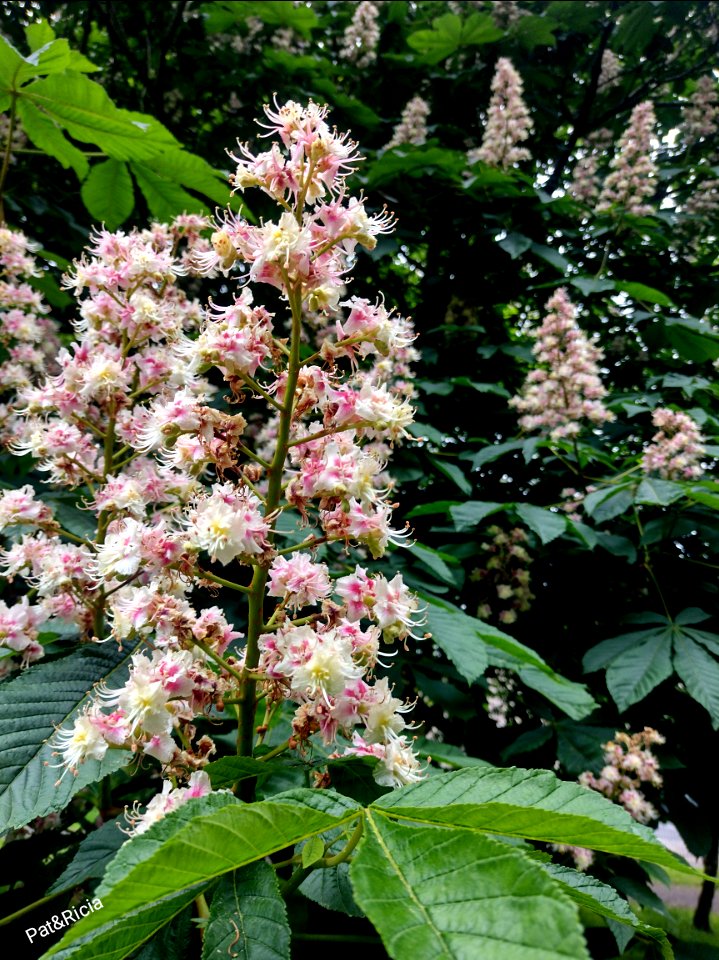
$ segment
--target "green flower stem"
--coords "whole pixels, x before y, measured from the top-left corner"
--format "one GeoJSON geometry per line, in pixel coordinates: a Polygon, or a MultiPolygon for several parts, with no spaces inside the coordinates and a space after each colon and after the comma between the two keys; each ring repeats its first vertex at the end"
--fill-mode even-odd
{"type": "Polygon", "coordinates": [[[275,407],[278,411],[282,411],[283,408],[281,404],[271,395],[253,378],[247,374],[241,373],[240,376],[243,381],[255,392],[261,396],[270,404],[275,407]]]}
{"type": "Polygon", "coordinates": [[[275,758],[290,748],[290,741],[289,739],[267,753],[257,758],[259,760],[263,762],[275,758]]]}
{"type": "Polygon", "coordinates": [[[353,832],[344,848],[335,855],[323,858],[317,861],[316,866],[323,868],[330,868],[347,861],[359,842],[363,834],[364,824],[364,816],[362,815],[358,820],[353,832]]]}
{"type": "Polygon", "coordinates": [[[314,871],[315,865],[307,867],[300,867],[296,869],[288,879],[280,887],[280,892],[283,897],[286,897],[300,886],[305,879],[314,871]]]}
{"type": "Polygon", "coordinates": [[[226,588],[231,589],[246,594],[250,594],[252,588],[225,579],[200,568],[199,572],[202,578],[210,581],[226,588]]]}
{"type": "Polygon", "coordinates": [[[193,637],[192,643],[200,649],[220,666],[226,672],[237,679],[241,686],[245,681],[245,675],[227,663],[224,659],[205,643],[193,637]]]}
{"type": "Polygon", "coordinates": [[[74,542],[92,549],[94,548],[94,544],[79,536],[61,527],[57,527],[57,531],[59,535],[74,542]]]}
{"type": "MultiPolygon", "coordinates": [[[[284,468],[290,444],[290,431],[300,364],[300,343],[302,312],[302,297],[300,285],[287,282],[287,292],[292,321],[285,399],[281,408],[275,453],[268,471],[269,479],[265,505],[265,516],[272,516],[279,506],[282,493],[282,481],[284,468]]],[[[239,696],[243,701],[238,707],[237,753],[241,756],[252,756],[253,750],[257,680],[246,672],[256,670],[259,660],[259,637],[263,631],[264,617],[264,596],[268,573],[266,569],[258,566],[255,570],[250,588],[245,666],[246,670],[239,696]]],[[[255,790],[252,781],[243,781],[240,786],[243,791],[255,790]]],[[[272,533],[268,536],[271,543],[274,537],[272,533]]]]}
{"type": "Polygon", "coordinates": [[[0,919],[0,927],[9,924],[19,918],[39,907],[55,899],[64,893],[69,892],[66,890],[58,890],[52,894],[48,895],[33,902],[25,906],[13,913],[0,919]]]}
{"type": "Polygon", "coordinates": [[[278,556],[289,554],[302,549],[308,549],[321,544],[327,542],[327,536],[321,537],[312,537],[299,544],[290,546],[277,551],[278,556]]]}

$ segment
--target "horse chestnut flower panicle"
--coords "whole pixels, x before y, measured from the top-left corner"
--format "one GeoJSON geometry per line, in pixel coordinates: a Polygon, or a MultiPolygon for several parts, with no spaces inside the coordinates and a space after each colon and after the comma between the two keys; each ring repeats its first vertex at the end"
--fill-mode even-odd
{"type": "Polygon", "coordinates": [[[65,772],[118,747],[157,762],[175,783],[190,777],[190,788],[166,786],[134,824],[137,833],[188,796],[210,790],[201,769],[216,749],[207,735],[196,741],[196,719],[211,710],[215,719],[232,700],[239,754],[252,754],[257,700],[266,699],[266,730],[277,710],[293,711],[291,747],[303,754],[307,738],[316,733],[341,752],[377,757],[377,782],[395,787],[423,776],[404,719],[410,706],[394,696],[388,680],[374,675],[383,664],[381,645],[414,638],[423,621],[418,601],[399,576],[389,579],[358,566],[348,578],[345,554],[358,544],[377,558],[410,535],[393,527],[387,461],[412,422],[413,325],[376,300],[343,299],[345,280],[358,246],[372,249],[394,219],[349,194],[346,179],[360,160],[356,144],[327,124],[327,107],[290,102],[267,107],[263,135],[277,139],[262,153],[240,144],[232,182],[237,191],[257,186],[277,203],[278,215],[257,225],[226,211],[217,223],[191,216],[132,233],[99,231],[65,282],[79,302],[75,342],[59,352],[52,375],[41,386],[24,385],[13,404],[12,451],[31,454],[56,486],[76,489],[97,524],[91,537],[64,528],[30,488],[0,495],[0,524],[10,538],[1,560],[6,575],[22,579],[38,596],[0,611],[0,634],[15,668],[43,653],[37,641],[39,624],[65,618],[89,641],[148,644],[133,651],[128,681],[117,690],[100,685],[75,718],[53,741],[65,772]],[[180,288],[184,276],[230,274],[237,270],[244,286],[205,310],[180,288]],[[237,631],[214,602],[221,587],[246,601],[246,633],[237,631]],[[218,370],[246,415],[223,413],[213,370],[218,370]],[[262,283],[277,289],[288,310],[267,311],[259,293],[262,283]],[[306,355],[308,333],[317,343],[306,355]]]}

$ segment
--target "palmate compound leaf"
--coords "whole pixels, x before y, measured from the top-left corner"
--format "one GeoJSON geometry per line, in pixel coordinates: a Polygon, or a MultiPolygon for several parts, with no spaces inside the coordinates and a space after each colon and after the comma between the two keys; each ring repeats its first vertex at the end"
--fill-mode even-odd
{"type": "Polygon", "coordinates": [[[576,907],[534,862],[517,849],[488,837],[468,834],[465,830],[395,823],[370,810],[366,816],[365,837],[349,870],[356,898],[378,931],[392,960],[561,960],[589,960],[576,907]]]}
{"type": "Polygon", "coordinates": [[[470,616],[458,607],[427,594],[420,594],[422,600],[427,603],[427,626],[436,644],[454,664],[465,680],[471,684],[479,678],[490,663],[517,671],[525,684],[538,691],[573,719],[581,719],[591,713],[596,704],[584,685],[573,682],[555,673],[538,654],[494,626],[470,616]]]}
{"type": "Polygon", "coordinates": [[[574,783],[562,781],[549,771],[509,768],[473,767],[439,776],[388,794],[375,801],[370,808],[393,818],[421,823],[464,828],[470,832],[568,844],[635,858],[695,875],[695,870],[663,846],[648,827],[638,824],[626,811],[597,793],[574,783]]]}
{"type": "Polygon", "coordinates": [[[674,955],[664,930],[654,927],[639,920],[627,903],[614,888],[593,877],[571,868],[552,863],[540,863],[541,868],[545,871],[557,882],[561,884],[566,894],[579,905],[592,911],[607,919],[645,935],[656,941],[664,960],[672,960],[674,955]]]}
{"type": "Polygon", "coordinates": [[[243,804],[229,793],[219,793],[187,803],[123,846],[108,868],[97,894],[102,900],[105,909],[92,913],[69,929],[62,940],[44,955],[62,960],[123,960],[178,912],[213,880],[318,833],[322,833],[355,819],[361,808],[353,801],[338,794],[299,788],[255,804],[243,804]]]}
{"type": "Polygon", "coordinates": [[[280,894],[275,872],[268,862],[258,861],[224,876],[213,893],[209,920],[205,930],[202,960],[220,960],[230,956],[240,957],[244,960],[290,960],[290,933],[285,902],[280,894]]]}
{"type": "Polygon", "coordinates": [[[125,751],[109,750],[103,761],[89,760],[81,766],[76,777],[67,771],[57,786],[61,773],[52,742],[55,727],[68,726],[73,716],[82,709],[95,683],[104,679],[110,688],[118,687],[125,681],[132,648],[120,652],[114,644],[86,647],[61,659],[37,664],[21,674],[0,684],[0,832],[19,827],[33,819],[64,808],[77,791],[127,763],[130,755],[125,751]]]}

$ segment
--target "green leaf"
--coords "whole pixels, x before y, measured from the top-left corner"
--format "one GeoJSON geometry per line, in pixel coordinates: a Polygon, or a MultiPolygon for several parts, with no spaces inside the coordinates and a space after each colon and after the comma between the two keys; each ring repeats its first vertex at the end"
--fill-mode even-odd
{"type": "Polygon", "coordinates": [[[88,160],[82,152],[67,140],[58,126],[35,106],[32,102],[24,98],[20,98],[17,103],[17,114],[28,137],[36,147],[59,161],[65,169],[71,167],[81,181],[86,176],[89,168],[88,160]]]}
{"type": "Polygon", "coordinates": [[[170,921],[148,940],[143,945],[139,952],[134,955],[133,960],[188,960],[188,948],[192,941],[192,931],[194,923],[195,904],[191,904],[182,910],[170,921]]]}
{"type": "Polygon", "coordinates": [[[209,881],[317,834],[355,819],[360,808],[352,801],[338,794],[299,788],[253,804],[243,804],[230,794],[213,794],[198,801],[190,801],[123,846],[109,868],[97,895],[103,899],[104,909],[90,914],[67,931],[62,941],[48,952],[47,957],[57,955],[64,960],[95,960],[101,954],[105,960],[121,960],[149,935],[146,928],[156,920],[165,904],[176,905],[194,897],[209,881]]]}
{"type": "Polygon", "coordinates": [[[681,633],[675,637],[674,650],[674,667],[685,685],[689,694],[709,712],[714,729],[719,729],[719,662],[702,647],[685,634],[681,633]]]}
{"type": "Polygon", "coordinates": [[[603,292],[609,290],[614,289],[614,282],[609,280],[605,280],[588,277],[575,277],[568,282],[579,290],[583,295],[587,296],[593,293],[603,292]]]}
{"type": "Polygon", "coordinates": [[[130,166],[133,174],[144,196],[151,214],[160,222],[170,221],[183,212],[193,212],[204,213],[208,210],[198,199],[194,197],[177,184],[156,174],[148,165],[132,162],[130,166]]]}
{"type": "Polygon", "coordinates": [[[9,91],[15,89],[15,83],[17,74],[25,63],[25,59],[21,55],[3,36],[0,36],[0,91],[9,91]]]}
{"type": "Polygon", "coordinates": [[[460,38],[461,45],[482,45],[486,43],[490,43],[503,38],[504,33],[495,23],[491,14],[473,13],[463,23],[460,38]]]}
{"type": "MultiPolygon", "coordinates": [[[[164,935],[164,928],[198,896],[206,890],[207,883],[195,885],[165,897],[161,900],[138,904],[132,914],[122,918],[107,918],[107,922],[103,924],[103,914],[107,913],[107,902],[101,899],[104,908],[89,915],[95,919],[95,926],[102,924],[99,930],[88,932],[78,929],[84,922],[79,922],[71,931],[75,936],[71,937],[69,933],[56,945],[46,952],[43,957],[55,956],[59,960],[82,958],[86,960],[123,960],[159,931],[164,935]],[[67,943],[70,939],[74,940],[68,947],[67,943]]],[[[145,955],[145,960],[160,960],[152,947],[148,943],[148,951],[145,955]]],[[[162,952],[161,960],[169,960],[167,953],[162,952]]]]}
{"type": "Polygon", "coordinates": [[[631,484],[598,489],[587,495],[582,503],[587,514],[592,517],[597,523],[601,523],[623,514],[631,507],[634,501],[634,490],[631,484]]]}
{"type": "Polygon", "coordinates": [[[361,917],[365,915],[355,901],[350,881],[348,863],[342,863],[335,867],[315,870],[305,879],[299,888],[300,892],[309,899],[328,909],[355,917],[361,917]]]}
{"type": "Polygon", "coordinates": [[[416,557],[439,581],[456,587],[461,586],[463,579],[463,571],[454,557],[434,550],[421,543],[415,542],[406,551],[416,557]],[[447,564],[453,564],[454,569],[447,564]]]}
{"type": "Polygon", "coordinates": [[[510,27],[509,33],[524,46],[530,50],[537,46],[556,46],[556,39],[553,33],[559,26],[546,16],[538,16],[529,15],[518,18],[510,27]]]}
{"type": "MultiPolygon", "coordinates": [[[[698,630],[686,628],[682,630],[682,634],[699,643],[706,647],[712,653],[719,656],[719,635],[698,630]]],[[[677,623],[688,622],[682,621],[677,617],[677,623]]]]}
{"type": "Polygon", "coordinates": [[[49,23],[41,20],[30,24],[24,27],[25,38],[31,52],[35,52],[46,45],[52,42],[55,38],[55,33],[49,23]]]}
{"type": "Polygon", "coordinates": [[[456,529],[460,532],[474,529],[488,516],[506,508],[506,504],[496,502],[470,501],[449,508],[456,529]]]}
{"type": "Polygon", "coordinates": [[[713,361],[719,357],[719,338],[708,323],[689,317],[673,318],[665,322],[664,329],[667,340],[684,358],[697,362],[713,361]]]}
{"type": "MultiPolygon", "coordinates": [[[[532,242],[531,252],[533,253],[546,261],[556,268],[560,273],[564,274],[569,266],[571,265],[569,260],[557,250],[553,247],[532,242]]],[[[522,20],[528,19],[523,16],[522,20]]]]}
{"type": "MultiPolygon", "coordinates": [[[[675,618],[675,622],[680,625],[689,625],[703,622],[711,618],[709,614],[698,608],[693,607],[691,608],[686,608],[679,613],[675,618]]],[[[719,635],[715,638],[719,642],[719,635]]]]}
{"type": "Polygon", "coordinates": [[[115,230],[128,218],[134,207],[134,192],[131,178],[126,163],[113,159],[93,165],[91,172],[81,188],[81,197],[90,214],[97,220],[105,223],[110,230],[115,230]]]}
{"type": "Polygon", "coordinates": [[[70,889],[85,883],[89,879],[99,879],[104,875],[105,869],[127,838],[121,827],[127,827],[127,822],[124,815],[105,823],[86,837],[79,845],[73,859],[48,890],[48,894],[70,889]]]}
{"type": "Polygon", "coordinates": [[[402,146],[385,152],[371,165],[367,173],[369,188],[374,189],[398,178],[411,178],[431,177],[435,179],[444,179],[460,183],[463,170],[466,168],[466,155],[460,152],[434,146],[414,147],[407,145],[402,146]]]}
{"type": "Polygon", "coordinates": [[[582,719],[591,713],[597,705],[585,685],[573,682],[562,676],[533,666],[522,666],[517,668],[517,672],[523,683],[540,693],[557,706],[568,716],[576,720],[582,719]]]}
{"type": "Polygon", "coordinates": [[[478,634],[480,622],[470,617],[458,608],[437,600],[429,600],[427,611],[427,629],[431,632],[434,643],[448,656],[467,683],[472,684],[483,674],[488,665],[487,651],[478,634]]]}
{"type": "Polygon", "coordinates": [[[510,255],[511,259],[517,259],[532,246],[532,240],[524,235],[517,233],[510,233],[503,239],[498,241],[498,246],[510,255]]]}
{"type": "Polygon", "coordinates": [[[666,506],[682,498],[685,494],[685,488],[680,484],[647,476],[640,483],[635,496],[635,502],[643,504],[666,506]]]}
{"type": "Polygon", "coordinates": [[[324,854],[325,845],[323,840],[318,836],[313,836],[302,846],[301,858],[302,866],[305,868],[312,865],[322,858],[324,854]]]}
{"type": "Polygon", "coordinates": [[[506,453],[517,451],[523,448],[524,440],[516,440],[507,442],[490,445],[485,447],[472,456],[472,463],[473,469],[477,469],[486,463],[492,462],[500,458],[506,453]]]}
{"type": "Polygon", "coordinates": [[[146,166],[161,177],[182,185],[203,195],[221,206],[225,206],[230,201],[230,192],[226,175],[220,173],[199,156],[180,149],[172,149],[146,161],[146,166]]]}
{"type": "Polygon", "coordinates": [[[434,457],[428,457],[433,466],[454,483],[464,495],[469,495],[472,490],[472,485],[463,472],[457,465],[451,462],[434,457]]]}
{"type": "Polygon", "coordinates": [[[82,142],[95,144],[109,156],[119,160],[145,160],[177,145],[177,141],[159,121],[145,115],[117,109],[101,85],[79,74],[68,73],[55,75],[35,82],[22,91],[22,96],[27,98],[54,122],[65,128],[72,137],[82,142]]]}
{"type": "Polygon", "coordinates": [[[624,710],[633,704],[641,700],[652,690],[672,674],[671,645],[671,630],[667,629],[654,634],[638,645],[632,647],[613,659],[607,670],[606,681],[610,693],[620,710],[624,710]]]}
{"type": "Polygon", "coordinates": [[[466,767],[487,765],[487,761],[469,755],[461,748],[447,743],[424,739],[416,739],[413,747],[419,754],[421,758],[430,760],[435,763],[445,764],[455,769],[460,769],[466,767]]]}
{"type": "Polygon", "coordinates": [[[476,767],[436,776],[424,782],[397,790],[378,799],[371,807],[393,818],[463,828],[469,832],[500,834],[504,836],[574,845],[630,857],[665,866],[696,876],[695,870],[663,846],[649,828],[638,823],[622,808],[602,796],[575,783],[562,781],[549,771],[476,767]]]}
{"type": "Polygon", "coordinates": [[[420,516],[443,514],[448,514],[450,507],[459,505],[457,501],[437,501],[420,505],[413,508],[405,515],[407,519],[411,519],[420,516]]]}
{"type": "Polygon", "coordinates": [[[232,788],[236,782],[255,777],[265,777],[275,772],[280,768],[284,768],[284,764],[278,764],[249,757],[227,756],[206,765],[203,769],[209,776],[214,790],[232,788]]]}
{"type": "Polygon", "coordinates": [[[654,927],[639,920],[627,903],[614,888],[586,874],[570,868],[551,863],[540,863],[541,868],[547,872],[555,881],[561,884],[566,894],[580,906],[590,910],[605,918],[626,926],[657,941],[663,958],[673,960],[674,955],[664,930],[654,927]]]}
{"type": "Polygon", "coordinates": [[[32,78],[65,72],[70,67],[71,53],[67,39],[57,39],[51,41],[24,58],[25,62],[17,72],[15,80],[16,84],[21,84],[32,78]]]}
{"type": "Polygon", "coordinates": [[[669,307],[674,306],[673,302],[667,295],[656,289],[641,283],[621,280],[616,280],[614,283],[616,290],[628,293],[633,299],[647,303],[652,304],[669,307]]]}
{"type": "Polygon", "coordinates": [[[362,844],[349,869],[356,898],[380,934],[392,960],[464,960],[471,957],[486,960],[589,960],[576,910],[540,868],[517,849],[487,837],[469,835],[463,830],[450,830],[393,823],[369,811],[362,844]]]}
{"type": "Polygon", "coordinates": [[[544,546],[565,532],[567,525],[566,517],[542,508],[523,503],[516,506],[516,511],[518,515],[527,525],[530,529],[538,535],[544,546]]]}
{"type": "Polygon", "coordinates": [[[77,791],[128,762],[129,753],[110,749],[103,761],[88,760],[80,766],[77,777],[59,767],[52,740],[56,727],[70,724],[91,697],[93,685],[104,679],[111,688],[124,682],[129,661],[134,649],[126,647],[122,653],[111,643],[105,645],[86,647],[62,659],[33,666],[18,676],[0,684],[0,832],[19,827],[33,819],[64,808],[77,791]]]}
{"type": "Polygon", "coordinates": [[[635,563],[637,556],[637,551],[635,546],[628,538],[609,533],[602,531],[597,531],[597,544],[614,556],[625,558],[630,563],[635,563]]]}
{"type": "Polygon", "coordinates": [[[278,883],[275,872],[270,864],[259,860],[223,877],[213,894],[209,920],[205,929],[202,960],[214,960],[221,957],[241,957],[245,960],[290,960],[290,931],[285,903],[279,892],[278,883]]]}
{"type": "Polygon", "coordinates": [[[602,744],[611,739],[615,733],[614,728],[587,726],[566,721],[562,721],[556,724],[557,744],[557,757],[561,765],[567,772],[577,775],[587,770],[599,769],[604,765],[602,744]]]}
{"type": "Polygon", "coordinates": [[[607,666],[617,657],[628,649],[638,646],[644,641],[656,635],[656,628],[624,634],[604,641],[591,648],[585,655],[583,661],[584,672],[590,673],[607,666]]]}
{"type": "Polygon", "coordinates": [[[493,626],[468,615],[459,608],[445,601],[423,594],[422,599],[427,602],[428,627],[435,642],[454,664],[467,682],[472,684],[486,669],[488,657],[493,664],[517,671],[524,683],[541,693],[574,719],[580,719],[592,711],[596,705],[584,686],[570,681],[554,672],[536,653],[493,626]]]}
{"type": "Polygon", "coordinates": [[[242,2],[229,2],[211,3],[204,6],[207,32],[225,32],[234,24],[245,21],[249,18],[257,18],[267,25],[291,27],[307,38],[319,22],[316,13],[308,7],[295,5],[291,0],[268,0],[264,2],[249,0],[242,2]]]}

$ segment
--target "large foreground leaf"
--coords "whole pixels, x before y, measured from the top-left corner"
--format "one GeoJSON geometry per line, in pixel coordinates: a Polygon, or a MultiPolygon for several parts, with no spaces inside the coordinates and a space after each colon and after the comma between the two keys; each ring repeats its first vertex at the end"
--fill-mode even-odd
{"type": "Polygon", "coordinates": [[[56,727],[69,724],[87,701],[95,683],[104,679],[112,689],[125,681],[132,648],[121,652],[112,644],[84,648],[62,659],[33,666],[19,676],[0,684],[0,832],[19,827],[33,819],[64,808],[79,789],[102,778],[128,761],[129,753],[111,749],[102,763],[91,759],[80,766],[77,777],[67,771],[57,785],[62,773],[51,742],[56,727]]]}
{"type": "Polygon", "coordinates": [[[78,960],[121,960],[161,926],[163,905],[170,902],[179,910],[188,902],[184,894],[189,891],[191,900],[209,881],[346,822],[357,816],[359,808],[353,801],[333,793],[299,789],[253,804],[243,804],[230,794],[215,794],[198,801],[191,801],[156,824],[145,833],[125,844],[108,868],[104,881],[96,893],[103,899],[104,909],[91,914],[68,930],[60,944],[48,951],[47,955],[78,960]],[[143,923],[134,924],[139,915],[143,923]],[[143,940],[135,939],[142,932],[143,940]]]}
{"type": "Polygon", "coordinates": [[[279,892],[275,871],[267,862],[259,861],[223,877],[213,894],[210,916],[205,932],[202,960],[216,960],[230,956],[240,957],[244,960],[287,960],[290,956],[290,934],[285,903],[279,892]]]}
{"type": "Polygon", "coordinates": [[[536,864],[516,849],[484,836],[468,836],[466,831],[393,823],[371,812],[367,814],[366,835],[350,869],[356,899],[379,932],[393,960],[440,960],[480,958],[484,960],[559,960],[563,958],[589,958],[575,908],[536,864]]]}
{"type": "MultiPolygon", "coordinates": [[[[96,960],[119,960],[126,957],[182,912],[194,899],[206,889],[208,883],[200,883],[158,901],[138,905],[132,914],[119,918],[115,917],[91,932],[79,931],[74,943],[65,947],[66,938],[40,958],[54,956],[59,960],[80,957],[96,960]]],[[[107,902],[103,900],[103,910],[98,910],[89,916],[102,918],[107,911],[107,902]]]]}
{"type": "Polygon", "coordinates": [[[471,831],[580,846],[644,860],[696,875],[696,871],[658,842],[650,829],[637,823],[625,810],[595,792],[574,783],[561,781],[552,772],[475,767],[446,774],[386,795],[373,803],[372,808],[394,818],[464,828],[471,831]]]}
{"type": "Polygon", "coordinates": [[[627,903],[613,887],[579,871],[552,863],[540,863],[541,867],[556,881],[562,884],[566,892],[577,904],[594,912],[607,919],[632,929],[637,933],[643,934],[656,941],[665,960],[672,960],[673,953],[664,930],[654,927],[639,920],[627,903]]]}

